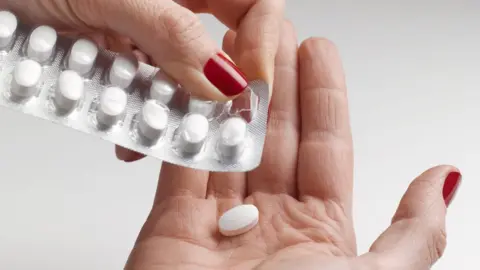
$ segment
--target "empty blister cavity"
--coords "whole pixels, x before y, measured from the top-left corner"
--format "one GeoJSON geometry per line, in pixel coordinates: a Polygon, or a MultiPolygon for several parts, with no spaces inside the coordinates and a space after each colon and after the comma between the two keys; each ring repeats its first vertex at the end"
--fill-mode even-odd
{"type": "Polygon", "coordinates": [[[168,125],[169,110],[166,106],[159,102],[154,100],[148,100],[144,105],[139,115],[138,124],[138,131],[141,136],[149,142],[156,142],[164,135],[168,125]]]}
{"type": "Polygon", "coordinates": [[[165,104],[168,104],[172,99],[176,92],[178,88],[178,83],[173,80],[174,79],[169,76],[162,71],[158,71],[152,81],[149,94],[149,98],[156,100],[165,104]]]}
{"type": "Polygon", "coordinates": [[[31,33],[28,41],[27,50],[27,57],[40,63],[44,63],[51,58],[54,52],[55,47],[57,40],[57,32],[52,28],[48,26],[40,26],[35,29],[31,33]]]}
{"type": "Polygon", "coordinates": [[[13,76],[11,86],[11,92],[12,98],[17,99],[28,99],[34,96],[38,91],[38,85],[40,81],[42,74],[42,67],[38,62],[28,59],[20,62],[16,65],[13,72],[13,76]]]}
{"type": "Polygon", "coordinates": [[[119,55],[115,57],[115,58],[108,74],[108,79],[111,84],[118,87],[125,89],[129,88],[133,81],[136,75],[138,68],[138,61],[132,56],[119,55]]]}
{"type": "Polygon", "coordinates": [[[201,152],[206,140],[209,130],[209,124],[208,119],[204,116],[200,114],[192,113],[194,114],[187,114],[184,118],[179,127],[177,131],[176,143],[178,150],[184,154],[191,155],[195,155],[201,152]]]}
{"type": "Polygon", "coordinates": [[[214,114],[216,110],[217,102],[204,100],[191,96],[188,103],[188,111],[189,113],[193,113],[200,114],[208,118],[212,117],[214,114]]]}
{"type": "Polygon", "coordinates": [[[122,120],[124,116],[126,111],[127,101],[128,98],[126,93],[123,89],[116,87],[107,87],[101,94],[99,102],[96,116],[98,124],[103,128],[109,128],[117,124],[122,120]]]}
{"type": "Polygon", "coordinates": [[[58,79],[57,85],[55,91],[54,99],[56,107],[59,112],[71,112],[76,108],[83,97],[84,93],[84,82],[82,78],[75,72],[70,70],[66,70],[61,73],[58,79]]]}
{"type": "Polygon", "coordinates": [[[18,24],[18,22],[16,16],[10,12],[6,11],[0,11],[0,49],[4,49],[10,45],[14,39],[18,24]]]}
{"type": "Polygon", "coordinates": [[[72,47],[70,51],[68,59],[67,64],[68,69],[78,72],[81,76],[85,76],[91,72],[97,58],[98,52],[98,48],[96,44],[89,40],[85,39],[80,39],[75,42],[72,47]]]}
{"type": "Polygon", "coordinates": [[[258,104],[259,100],[257,95],[250,90],[247,90],[231,102],[230,113],[232,115],[238,115],[244,118],[247,122],[251,122],[255,117],[258,110],[258,104]]]}
{"type": "Polygon", "coordinates": [[[219,130],[218,147],[219,154],[223,157],[230,159],[238,158],[244,151],[247,138],[247,122],[243,118],[237,117],[229,118],[223,122],[219,130]]]}

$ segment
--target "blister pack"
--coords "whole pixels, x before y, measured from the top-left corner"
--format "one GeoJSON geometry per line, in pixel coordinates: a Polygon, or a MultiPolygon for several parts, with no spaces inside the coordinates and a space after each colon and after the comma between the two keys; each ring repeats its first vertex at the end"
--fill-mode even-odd
{"type": "Polygon", "coordinates": [[[261,81],[251,82],[245,92],[234,100],[223,103],[199,99],[189,95],[188,91],[159,69],[137,61],[133,56],[116,54],[99,48],[92,41],[85,39],[72,40],[59,36],[55,30],[48,26],[31,27],[23,24],[10,11],[0,11],[0,105],[29,115],[56,123],[111,142],[140,153],[182,166],[211,171],[250,171],[260,164],[265,138],[268,114],[268,85],[261,81]]]}

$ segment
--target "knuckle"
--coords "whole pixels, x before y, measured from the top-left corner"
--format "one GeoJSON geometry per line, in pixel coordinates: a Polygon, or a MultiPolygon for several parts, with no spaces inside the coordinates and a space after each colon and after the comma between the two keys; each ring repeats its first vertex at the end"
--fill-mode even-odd
{"type": "MultiPolygon", "coordinates": [[[[81,1],[82,3],[80,5],[79,1],[67,0],[62,2],[58,3],[60,1],[54,1],[49,6],[48,2],[45,7],[50,12],[55,9],[57,9],[62,13],[60,13],[64,20],[73,26],[81,28],[88,26],[101,27],[103,23],[98,16],[100,11],[101,4],[91,0],[81,1]]],[[[58,16],[56,13],[53,17],[58,16]]]]}
{"type": "Polygon", "coordinates": [[[270,113],[268,127],[268,131],[266,132],[273,132],[284,133],[286,132],[290,134],[294,133],[298,130],[299,126],[297,121],[292,116],[290,112],[285,110],[279,109],[272,110],[274,109],[272,109],[270,113]]]}
{"type": "Polygon", "coordinates": [[[447,243],[447,236],[445,228],[442,225],[441,227],[437,226],[438,227],[431,228],[431,233],[428,242],[428,251],[429,259],[432,264],[442,257],[446,247],[447,243]]]}
{"type": "Polygon", "coordinates": [[[167,8],[164,12],[162,20],[162,27],[166,34],[169,41],[180,47],[188,47],[193,43],[198,40],[205,34],[205,30],[203,26],[197,16],[190,11],[186,10],[179,12],[176,8],[172,7],[173,8],[167,8]]]}

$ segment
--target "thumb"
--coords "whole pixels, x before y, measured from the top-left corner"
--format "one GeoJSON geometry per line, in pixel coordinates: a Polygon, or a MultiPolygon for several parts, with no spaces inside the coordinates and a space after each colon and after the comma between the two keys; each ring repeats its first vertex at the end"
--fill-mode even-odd
{"type": "Polygon", "coordinates": [[[399,269],[406,270],[429,269],[442,255],[446,246],[446,231],[445,227],[446,209],[452,200],[461,181],[461,174],[456,168],[449,166],[438,166],[428,170],[415,179],[410,185],[402,199],[390,226],[373,244],[368,255],[375,256],[378,262],[387,269],[399,269]]]}
{"type": "Polygon", "coordinates": [[[0,1],[0,8],[6,5],[16,13],[21,13],[26,20],[38,24],[48,23],[66,29],[83,31],[90,30],[112,32],[116,34],[130,38],[141,51],[152,57],[154,61],[164,71],[171,76],[187,90],[196,96],[214,100],[225,101],[233,98],[240,94],[249,86],[244,73],[238,69],[236,65],[226,57],[223,51],[217,47],[215,42],[207,33],[202,23],[197,15],[173,1],[143,0],[84,0],[80,1],[50,0],[12,1],[0,1]]]}
{"type": "MultiPolygon", "coordinates": [[[[244,91],[247,87],[247,81],[244,73],[239,70],[235,64],[225,57],[225,53],[219,48],[207,33],[202,23],[196,14],[172,1],[130,0],[115,1],[109,0],[94,1],[99,7],[98,13],[105,18],[104,25],[111,30],[131,38],[142,51],[151,56],[158,65],[184,87],[188,91],[195,95],[209,99],[222,100],[230,99],[244,91]]],[[[84,5],[77,9],[81,10],[84,5]]]]}

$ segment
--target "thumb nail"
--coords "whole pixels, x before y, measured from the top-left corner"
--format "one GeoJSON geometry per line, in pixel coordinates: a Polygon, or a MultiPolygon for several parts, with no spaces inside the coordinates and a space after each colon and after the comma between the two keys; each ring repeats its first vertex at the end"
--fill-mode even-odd
{"type": "Polygon", "coordinates": [[[444,182],[443,191],[443,196],[445,203],[448,207],[453,200],[460,184],[462,176],[460,172],[454,171],[456,172],[450,172],[447,176],[444,182]]]}
{"type": "Polygon", "coordinates": [[[226,96],[230,97],[235,96],[243,92],[247,88],[248,84],[247,80],[244,74],[237,68],[235,64],[228,59],[222,54],[218,53],[208,60],[204,68],[204,73],[208,80],[219,90],[226,96]]]}

